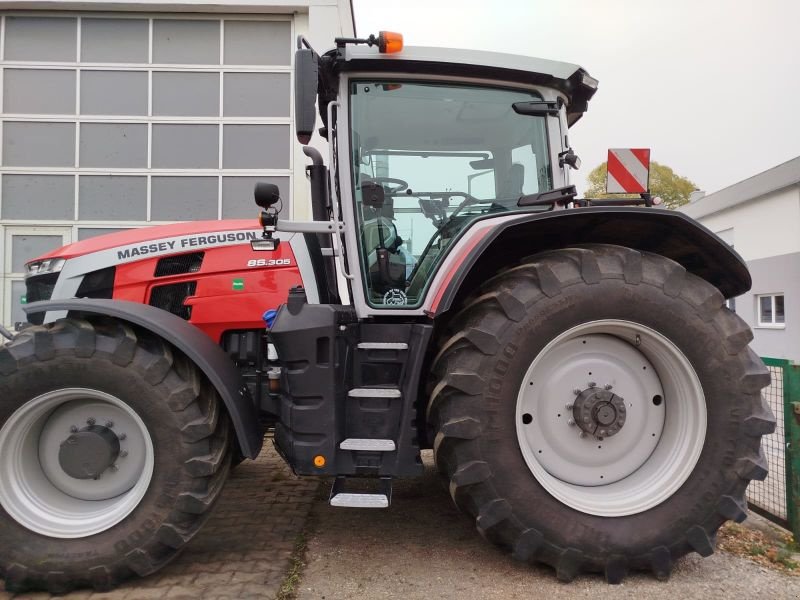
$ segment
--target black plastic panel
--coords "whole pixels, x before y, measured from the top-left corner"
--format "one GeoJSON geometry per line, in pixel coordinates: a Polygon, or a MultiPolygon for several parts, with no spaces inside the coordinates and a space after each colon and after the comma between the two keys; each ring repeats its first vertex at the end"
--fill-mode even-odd
{"type": "MultiPolygon", "coordinates": [[[[59,277],[59,273],[52,273],[48,274],[29,277],[25,280],[26,290],[26,302],[30,303],[49,300],[52,296],[54,288],[59,277]]],[[[39,314],[32,314],[28,315],[28,322],[34,325],[41,325],[44,320],[44,313],[39,314]]]]}
{"type": "Polygon", "coordinates": [[[194,281],[164,285],[152,288],[149,304],[156,307],[171,313],[187,321],[191,316],[191,307],[183,305],[186,298],[195,294],[197,283],[194,281]]]}
{"type": "Polygon", "coordinates": [[[112,266],[107,268],[88,273],[84,277],[76,293],[76,297],[80,298],[109,299],[113,297],[113,293],[116,273],[116,267],[112,266]]]}
{"type": "Polygon", "coordinates": [[[165,257],[160,259],[157,264],[154,275],[156,277],[160,277],[185,274],[198,272],[202,265],[204,257],[204,252],[192,253],[165,257]]]}
{"type": "Polygon", "coordinates": [[[337,475],[337,445],[343,434],[343,407],[350,384],[349,369],[350,365],[348,336],[352,334],[355,317],[352,308],[335,305],[312,305],[305,303],[303,293],[293,289],[286,305],[281,307],[270,331],[270,340],[275,345],[283,367],[282,386],[284,393],[281,403],[280,420],[276,425],[275,440],[279,450],[297,474],[337,475]],[[326,458],[323,466],[315,465],[314,460],[318,455],[326,458]]]}

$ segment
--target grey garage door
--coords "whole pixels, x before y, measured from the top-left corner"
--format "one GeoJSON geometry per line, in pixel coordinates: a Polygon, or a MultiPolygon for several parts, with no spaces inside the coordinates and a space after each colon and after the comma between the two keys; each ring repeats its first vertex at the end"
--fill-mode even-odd
{"type": "MultiPolygon", "coordinates": [[[[274,181],[282,188],[285,208],[290,206],[292,159],[290,132],[292,25],[290,17],[114,14],[2,14],[0,56],[2,87],[0,114],[0,228],[7,237],[16,226],[72,226],[72,239],[82,239],[105,231],[167,221],[253,217],[252,188],[256,181],[274,181]]],[[[7,320],[12,305],[17,305],[11,274],[5,272],[0,320],[7,320]]]]}

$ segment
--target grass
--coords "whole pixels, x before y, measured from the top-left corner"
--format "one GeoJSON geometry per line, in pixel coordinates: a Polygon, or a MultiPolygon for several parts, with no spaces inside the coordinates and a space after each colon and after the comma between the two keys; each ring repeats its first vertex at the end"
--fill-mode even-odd
{"type": "MultiPolygon", "coordinates": [[[[289,568],[276,597],[276,600],[296,600],[298,589],[302,576],[305,565],[305,561],[308,545],[308,541],[316,527],[313,510],[313,508],[307,518],[306,524],[303,531],[296,537],[294,547],[290,556],[290,563],[289,568]]],[[[320,482],[315,493],[318,497],[323,487],[320,482]]]]}
{"type": "Polygon", "coordinates": [[[277,595],[276,600],[294,600],[297,595],[297,588],[301,578],[303,569],[305,565],[304,559],[307,548],[307,532],[302,532],[297,536],[294,548],[290,557],[290,567],[277,595]]]}
{"type": "Polygon", "coordinates": [[[745,558],[762,566],[788,574],[795,575],[800,575],[800,564],[792,557],[797,550],[797,543],[789,533],[775,533],[775,535],[769,535],[761,531],[733,523],[728,523],[719,530],[718,539],[718,548],[729,553],[745,558]]]}

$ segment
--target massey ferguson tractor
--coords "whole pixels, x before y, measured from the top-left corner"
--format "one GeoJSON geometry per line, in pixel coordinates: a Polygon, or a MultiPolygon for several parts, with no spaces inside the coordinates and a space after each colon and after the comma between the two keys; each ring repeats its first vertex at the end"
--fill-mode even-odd
{"type": "Polygon", "coordinates": [[[257,186],[260,222],[198,223],[133,231],[71,245],[28,264],[28,325],[0,350],[0,574],[8,591],[42,589],[60,593],[79,586],[107,590],[128,577],[154,574],[188,543],[208,517],[234,461],[259,455],[267,428],[274,428],[275,446],[296,474],[331,478],[330,504],[343,507],[388,507],[393,479],[422,474],[421,449],[431,449],[453,499],[486,538],[522,562],[550,564],[563,582],[583,572],[600,572],[613,584],[635,569],[667,578],[676,560],[691,551],[710,556],[721,524],[746,518],[745,487],[767,475],[760,437],[773,431],[776,420],[760,397],[769,373],[748,346],[753,334],[723,302],[748,290],[752,282],[744,262],[729,246],[685,215],[652,207],[649,198],[613,201],[578,200],[569,172],[579,164],[567,138],[598,86],[578,65],[484,52],[402,47],[402,37],[387,33],[365,39],[336,39],[336,48],[320,56],[300,37],[295,58],[295,132],[303,145],[317,133],[328,141],[328,157],[307,145],[313,221],[278,219],[279,193],[273,185],[257,186]]]}

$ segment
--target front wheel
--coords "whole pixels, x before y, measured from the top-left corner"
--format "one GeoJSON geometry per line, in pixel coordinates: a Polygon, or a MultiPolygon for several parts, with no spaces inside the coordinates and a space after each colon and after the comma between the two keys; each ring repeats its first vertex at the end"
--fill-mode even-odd
{"type": "Polygon", "coordinates": [[[9,592],[40,589],[60,594],[79,586],[105,590],[133,575],[150,575],[172,559],[199,529],[220,492],[229,469],[230,425],[215,392],[206,384],[194,366],[160,340],[117,321],[67,319],[48,326],[28,328],[0,350],[0,541],[0,576],[9,592]]]}
{"type": "Polygon", "coordinates": [[[725,307],[719,291],[666,258],[620,247],[596,245],[541,254],[491,279],[457,315],[435,361],[429,415],[437,464],[449,479],[454,502],[475,518],[479,532],[523,560],[553,565],[560,580],[570,580],[582,571],[603,571],[609,582],[619,582],[629,570],[652,570],[660,579],[669,576],[674,560],[692,550],[706,556],[713,552],[716,530],[728,519],[742,521],[746,515],[744,492],[749,481],[766,477],[766,464],[760,449],[760,437],[774,429],[775,420],[759,393],[769,382],[769,372],[747,346],[752,336],[746,325],[725,307]]]}

